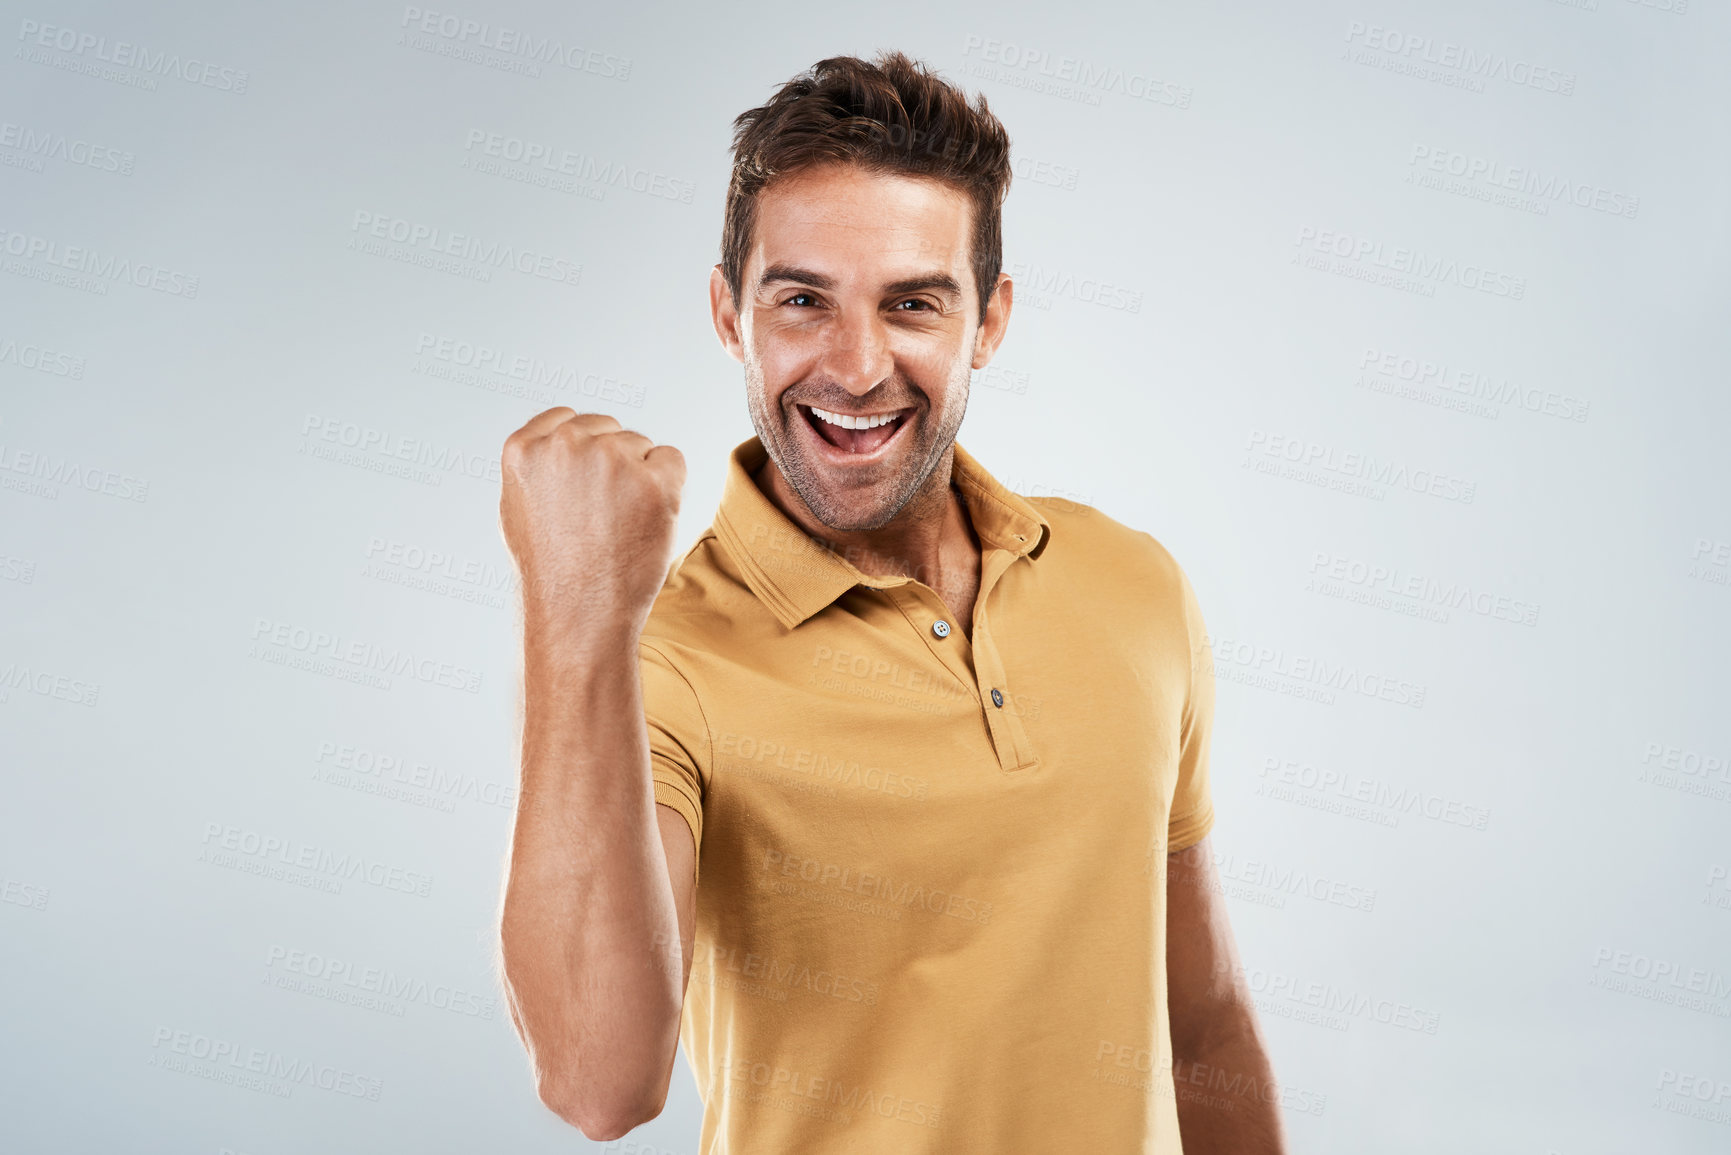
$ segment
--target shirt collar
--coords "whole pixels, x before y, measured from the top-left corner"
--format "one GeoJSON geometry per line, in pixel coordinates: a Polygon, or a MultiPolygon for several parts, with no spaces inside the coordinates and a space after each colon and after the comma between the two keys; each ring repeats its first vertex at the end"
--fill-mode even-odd
{"type": "MultiPolygon", "coordinates": [[[[731,452],[721,501],[714,525],[718,537],[740,565],[748,585],[788,629],[796,627],[858,584],[880,589],[907,583],[911,578],[867,576],[840,554],[810,537],[760,490],[752,476],[767,458],[767,451],[755,434],[731,452]]],[[[956,442],[951,479],[962,494],[972,526],[984,550],[999,549],[1018,557],[1040,555],[1050,534],[1050,525],[1024,498],[1005,488],[956,442]]]]}

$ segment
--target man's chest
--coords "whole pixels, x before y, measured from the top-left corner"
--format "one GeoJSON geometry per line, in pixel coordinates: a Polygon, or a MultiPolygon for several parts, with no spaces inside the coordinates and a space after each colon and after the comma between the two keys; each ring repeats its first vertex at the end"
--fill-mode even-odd
{"type": "Polygon", "coordinates": [[[1102,863],[1138,876],[1165,833],[1176,775],[1186,681],[1185,650],[1155,629],[1099,621],[1098,615],[1048,611],[1038,622],[985,617],[970,644],[952,646],[923,625],[917,602],[865,597],[809,632],[798,631],[744,663],[713,655],[704,674],[710,735],[702,877],[767,917],[836,915],[866,931],[891,923],[966,922],[1007,908],[1029,878],[1062,879],[1065,863],[1102,863]]]}

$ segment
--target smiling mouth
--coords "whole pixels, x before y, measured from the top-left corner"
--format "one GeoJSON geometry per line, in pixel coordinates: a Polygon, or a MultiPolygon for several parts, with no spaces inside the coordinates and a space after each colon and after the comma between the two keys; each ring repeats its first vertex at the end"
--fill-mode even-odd
{"type": "Polygon", "coordinates": [[[870,455],[891,440],[913,412],[912,407],[886,412],[862,415],[844,414],[802,404],[798,407],[807,422],[822,440],[844,453],[852,455],[870,455]]]}

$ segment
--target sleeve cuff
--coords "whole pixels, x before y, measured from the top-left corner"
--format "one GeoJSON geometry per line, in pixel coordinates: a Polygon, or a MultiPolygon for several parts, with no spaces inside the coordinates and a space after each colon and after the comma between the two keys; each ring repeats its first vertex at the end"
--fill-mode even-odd
{"type": "Polygon", "coordinates": [[[1181,818],[1170,821],[1168,831],[1168,853],[1174,853],[1186,849],[1200,841],[1210,832],[1214,823],[1214,813],[1211,802],[1181,818]]]}
{"type": "Polygon", "coordinates": [[[683,817],[691,831],[694,849],[701,850],[702,814],[700,802],[694,797],[688,784],[657,767],[652,767],[652,780],[654,800],[675,810],[683,817]]]}

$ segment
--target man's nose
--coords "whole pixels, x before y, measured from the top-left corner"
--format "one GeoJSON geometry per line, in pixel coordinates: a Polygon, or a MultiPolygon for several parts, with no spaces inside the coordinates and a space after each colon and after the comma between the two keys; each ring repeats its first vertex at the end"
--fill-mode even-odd
{"type": "Polygon", "coordinates": [[[865,394],[892,374],[893,364],[888,339],[882,320],[873,314],[844,315],[830,333],[824,359],[824,367],[829,376],[857,396],[865,394]]]}

